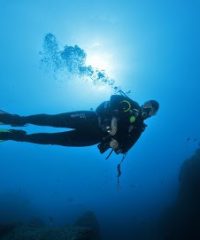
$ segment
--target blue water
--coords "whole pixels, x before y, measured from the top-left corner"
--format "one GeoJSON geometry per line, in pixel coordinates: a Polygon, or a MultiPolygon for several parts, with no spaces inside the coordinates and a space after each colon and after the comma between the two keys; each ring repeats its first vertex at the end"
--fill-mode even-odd
{"type": "MultiPolygon", "coordinates": [[[[124,163],[120,189],[116,186],[116,167],[121,157],[113,154],[109,160],[105,160],[106,156],[99,153],[96,146],[81,148],[36,145],[28,143],[4,142],[0,144],[0,196],[11,194],[13,199],[28,199],[19,212],[29,215],[38,215],[45,219],[51,216],[56,224],[73,221],[82,213],[89,209],[95,212],[103,229],[113,224],[116,218],[126,221],[135,218],[150,218],[155,216],[175,198],[180,167],[183,161],[190,156],[197,147],[197,142],[186,142],[187,137],[200,139],[199,110],[199,104],[200,100],[199,89],[200,70],[199,65],[200,56],[199,1],[132,1],[128,0],[118,1],[92,1],[86,0],[62,1],[10,1],[0,0],[0,27],[1,31],[0,44],[1,51],[0,66],[0,103],[1,109],[13,113],[24,115],[40,113],[47,113],[52,114],[70,111],[95,109],[102,101],[108,100],[113,91],[113,85],[119,87],[125,91],[131,90],[130,97],[141,104],[149,99],[157,99],[160,104],[160,110],[156,116],[146,121],[147,128],[135,146],[130,151],[124,163]],[[95,53],[105,56],[109,55],[108,67],[112,67],[112,71],[107,71],[104,76],[114,80],[113,84],[108,85],[105,81],[100,85],[86,79],[84,75],[70,70],[65,66],[55,70],[51,66],[43,64],[41,53],[44,49],[44,40],[47,33],[52,33],[56,38],[61,52],[66,45],[72,47],[77,46],[84,51],[86,58],[95,53]]],[[[27,126],[28,132],[54,132],[62,129],[44,128],[27,126]]],[[[88,67],[92,63],[85,63],[84,67],[88,67]]]]}

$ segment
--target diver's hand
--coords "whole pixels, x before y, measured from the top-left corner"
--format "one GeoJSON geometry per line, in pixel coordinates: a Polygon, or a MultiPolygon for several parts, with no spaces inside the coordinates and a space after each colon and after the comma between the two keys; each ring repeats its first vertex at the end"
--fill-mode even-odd
{"type": "Polygon", "coordinates": [[[117,124],[117,118],[115,117],[113,117],[111,121],[111,125],[109,131],[108,129],[108,133],[112,136],[115,136],[117,132],[118,129],[117,124]]]}
{"type": "Polygon", "coordinates": [[[110,146],[114,151],[118,150],[119,146],[119,144],[117,140],[113,139],[112,139],[109,144],[110,146]]]}
{"type": "Polygon", "coordinates": [[[118,154],[122,153],[122,150],[120,149],[118,141],[114,139],[113,138],[110,142],[109,146],[113,149],[116,154],[118,154]]]}

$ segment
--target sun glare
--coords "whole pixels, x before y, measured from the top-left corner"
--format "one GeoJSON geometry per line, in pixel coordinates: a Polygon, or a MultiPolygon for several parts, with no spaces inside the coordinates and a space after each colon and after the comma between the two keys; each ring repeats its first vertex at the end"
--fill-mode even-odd
{"type": "Polygon", "coordinates": [[[93,66],[92,67],[97,69],[101,71],[105,71],[108,76],[109,74],[109,77],[113,77],[114,69],[114,60],[112,54],[109,53],[102,49],[102,47],[98,42],[98,44],[96,43],[92,45],[92,46],[87,52],[86,64],[89,65],[93,66]]]}
{"type": "Polygon", "coordinates": [[[90,55],[92,56],[88,56],[87,60],[87,64],[93,66],[93,67],[98,69],[99,70],[106,70],[106,69],[108,70],[110,66],[109,65],[108,61],[106,60],[109,60],[104,57],[106,56],[94,55],[90,55]]]}

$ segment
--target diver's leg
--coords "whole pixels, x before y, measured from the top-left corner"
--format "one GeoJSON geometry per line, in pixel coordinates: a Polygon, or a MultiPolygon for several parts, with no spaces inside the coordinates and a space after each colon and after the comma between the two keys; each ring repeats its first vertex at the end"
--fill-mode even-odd
{"type": "Polygon", "coordinates": [[[93,111],[77,111],[75,112],[70,112],[52,115],[46,114],[40,114],[27,116],[23,117],[23,121],[27,124],[32,124],[42,126],[64,127],[69,128],[82,129],[90,127],[98,127],[98,119],[96,113],[93,111]]]}
{"type": "Polygon", "coordinates": [[[65,132],[53,133],[42,133],[30,134],[26,134],[26,132],[21,130],[14,130],[10,129],[12,130],[6,130],[0,131],[0,140],[3,141],[11,140],[21,142],[27,142],[41,144],[59,145],[66,146],[88,146],[96,144],[100,141],[100,137],[98,135],[92,134],[88,134],[84,133],[74,130],[65,132]]]}
{"type": "Polygon", "coordinates": [[[27,116],[21,116],[13,114],[6,113],[4,112],[0,112],[0,122],[4,124],[8,124],[14,126],[23,126],[27,124],[32,124],[42,126],[62,127],[71,128],[81,129],[81,130],[85,128],[98,128],[98,119],[96,113],[93,111],[78,111],[74,112],[71,112],[52,115],[46,114],[39,114],[27,116]]]}

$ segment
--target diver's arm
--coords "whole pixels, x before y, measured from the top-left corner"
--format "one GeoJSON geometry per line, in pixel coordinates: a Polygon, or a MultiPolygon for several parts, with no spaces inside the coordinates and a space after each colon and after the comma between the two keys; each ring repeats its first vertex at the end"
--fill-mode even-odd
{"type": "Polygon", "coordinates": [[[98,146],[99,149],[101,153],[103,153],[109,149],[110,148],[112,148],[115,152],[118,149],[119,145],[118,141],[115,139],[115,135],[116,135],[118,129],[117,128],[117,118],[113,117],[111,121],[110,127],[109,125],[106,131],[106,135],[107,136],[103,137],[102,141],[98,146]]]}
{"type": "Polygon", "coordinates": [[[118,119],[116,117],[112,117],[110,128],[108,131],[109,135],[114,136],[116,135],[118,128],[118,119]]]}
{"type": "Polygon", "coordinates": [[[144,128],[133,132],[133,128],[132,130],[130,125],[130,131],[132,132],[128,132],[127,136],[125,135],[124,134],[123,138],[119,139],[116,133],[112,136],[109,132],[109,135],[106,136],[98,146],[99,149],[102,154],[110,148],[112,148],[115,152],[117,154],[123,153],[122,154],[126,153],[130,150],[140,137],[142,133],[144,130],[144,128]]]}
{"type": "Polygon", "coordinates": [[[108,131],[109,135],[114,136],[116,135],[118,128],[118,122],[121,117],[122,113],[121,112],[121,103],[125,98],[124,96],[118,95],[112,95],[109,102],[110,105],[109,106],[110,115],[112,116],[110,124],[108,131]]]}

